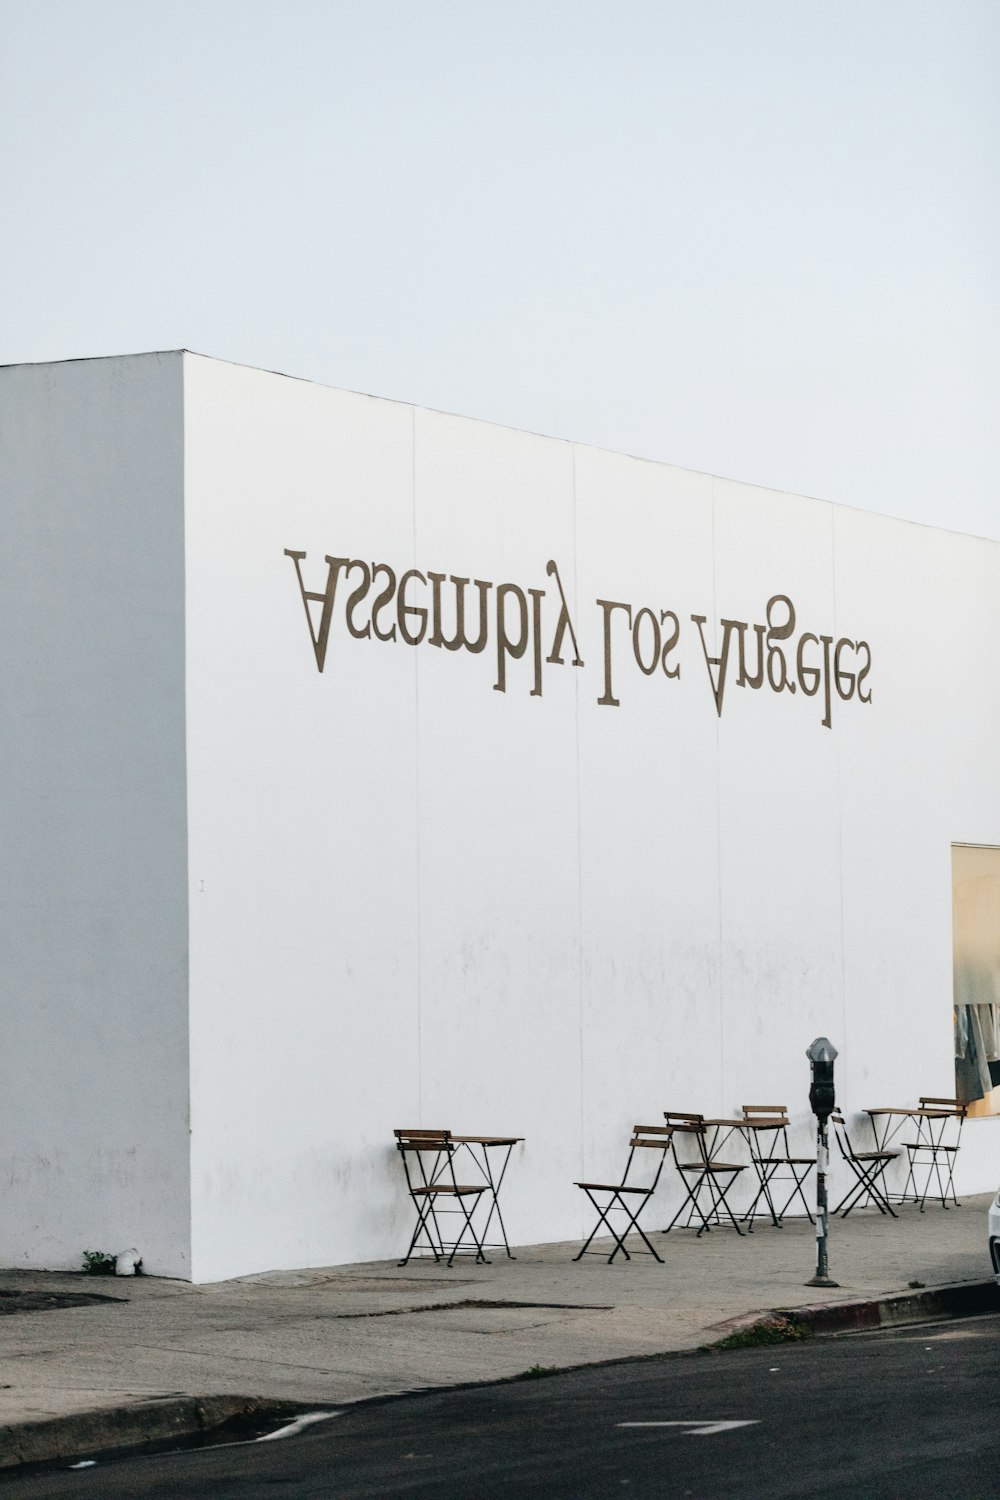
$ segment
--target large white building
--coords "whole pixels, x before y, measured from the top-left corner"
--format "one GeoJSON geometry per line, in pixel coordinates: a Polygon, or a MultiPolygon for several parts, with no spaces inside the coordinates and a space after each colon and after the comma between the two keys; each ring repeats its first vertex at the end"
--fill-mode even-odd
{"type": "MultiPolygon", "coordinates": [[[[572,1238],[591,1226],[573,1179],[621,1169],[627,1129],[672,1108],[728,1115],[747,1101],[786,1102],[808,1142],[806,1045],[823,1032],[838,1045],[837,1093],[847,1112],[956,1092],[955,1000],[984,1115],[995,1104],[983,1025],[999,1015],[1000,727],[1000,547],[989,542],[176,352],[6,369],[0,372],[0,905],[2,1264],[71,1268],[86,1249],[140,1248],[147,1271],[203,1281],[258,1270],[390,1257],[406,1246],[411,1218],[391,1129],[418,1124],[523,1135],[504,1189],[508,1231],[520,1243],[572,1238]],[[973,953],[953,988],[959,927],[973,953]]],[[[959,1189],[996,1187],[996,1119],[966,1124],[959,1189]]]]}

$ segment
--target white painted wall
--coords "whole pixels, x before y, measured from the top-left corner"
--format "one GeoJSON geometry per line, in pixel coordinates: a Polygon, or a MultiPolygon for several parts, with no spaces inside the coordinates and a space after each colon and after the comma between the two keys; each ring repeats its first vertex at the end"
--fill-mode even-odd
{"type": "MultiPolygon", "coordinates": [[[[204,1281],[250,1271],[394,1256],[407,1242],[411,1215],[390,1133],[397,1124],[523,1134],[504,1196],[510,1234],[520,1243],[577,1236],[590,1226],[574,1178],[620,1170],[627,1128],[670,1107],[729,1115],[748,1102],[787,1102],[808,1143],[806,1044],[823,1031],[839,1046],[838,1094],[847,1111],[952,1092],[950,843],[1000,843],[1000,698],[988,675],[1000,634],[1000,548],[988,543],[187,355],[3,371],[2,800],[5,1169],[9,1201],[0,1253],[12,1263],[73,1265],[82,1250],[139,1242],[150,1269],[204,1281]],[[322,675],[318,671],[289,548],[302,552],[306,589],[326,587],[326,554],[490,581],[490,641],[483,654],[349,636],[344,610],[359,573],[339,584],[322,675]],[[792,598],[800,631],[871,642],[870,705],[835,700],[829,729],[822,698],[737,686],[733,661],[719,718],[697,625],[718,655],[725,619],[761,623],[773,595],[792,598]],[[542,590],[541,695],[531,645],[497,692],[496,585],[542,590]],[[622,610],[610,615],[611,707],[599,599],[677,615],[676,679],[638,669],[622,610]],[[584,665],[547,663],[560,609],[548,561],[557,563],[584,665]]],[[[969,1124],[959,1174],[963,1191],[994,1186],[997,1121],[969,1124]]]]}
{"type": "Polygon", "coordinates": [[[0,1052],[0,1264],[78,1268],[85,1248],[116,1252],[135,1243],[152,1273],[190,1276],[187,1093],[186,842],[184,781],[182,356],[168,355],[0,369],[0,824],[0,1010],[4,1040],[0,1052]]]}
{"type": "MultiPolygon", "coordinates": [[[[185,382],[194,1276],[203,1280],[261,1268],[391,1256],[405,1243],[410,1211],[390,1141],[394,1124],[525,1134],[507,1184],[508,1228],[521,1241],[576,1236],[587,1218],[572,1179],[618,1169],[627,1127],[671,1107],[729,1115],[746,1101],[787,1101],[808,1140],[806,1044],[824,1031],[840,1046],[839,1094],[847,1110],[952,1091],[950,842],[1000,842],[1000,792],[993,770],[1000,702],[983,671],[1000,626],[1000,551],[992,544],[188,356],[185,382]],[[325,587],[327,554],[541,589],[547,652],[559,609],[545,564],[557,560],[586,665],[544,666],[542,697],[532,696],[532,651],[509,665],[506,693],[497,692],[493,642],[482,655],[349,637],[339,589],[323,674],[318,674],[288,547],[303,552],[306,588],[325,587]],[[801,629],[872,643],[871,705],[834,702],[832,729],[822,726],[823,700],[728,686],[719,719],[693,614],[703,614],[718,650],[722,617],[759,622],[772,595],[791,596],[801,629]],[[678,614],[680,679],[641,674],[618,614],[612,620],[615,707],[604,706],[601,598],[678,614]]],[[[993,1185],[995,1121],[969,1125],[961,1175],[966,1190],[993,1185]]]]}

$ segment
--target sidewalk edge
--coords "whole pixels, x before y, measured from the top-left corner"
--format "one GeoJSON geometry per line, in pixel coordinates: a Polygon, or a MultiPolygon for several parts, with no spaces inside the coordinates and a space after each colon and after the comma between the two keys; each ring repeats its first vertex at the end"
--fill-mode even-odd
{"type": "Polygon", "coordinates": [[[80,1458],[102,1452],[124,1450],[166,1440],[186,1438],[213,1429],[235,1417],[249,1417],[258,1411],[298,1413],[304,1404],[244,1396],[170,1396],[32,1421],[21,1421],[0,1427],[0,1472],[21,1465],[80,1458]]]}
{"type": "Polygon", "coordinates": [[[728,1330],[723,1337],[703,1347],[709,1351],[796,1338],[875,1330],[1000,1312],[1000,1286],[992,1279],[982,1281],[954,1283],[873,1298],[781,1307],[733,1319],[722,1326],[728,1330]]]}
{"type": "Polygon", "coordinates": [[[961,1318],[1000,1311],[1000,1286],[991,1278],[983,1281],[955,1283],[895,1294],[876,1299],[815,1305],[785,1310],[795,1323],[817,1334],[898,1326],[928,1321],[961,1318]]]}

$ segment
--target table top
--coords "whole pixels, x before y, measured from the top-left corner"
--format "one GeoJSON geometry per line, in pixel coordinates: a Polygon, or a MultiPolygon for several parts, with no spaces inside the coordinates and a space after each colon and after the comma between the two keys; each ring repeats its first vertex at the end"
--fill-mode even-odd
{"type": "Polygon", "coordinates": [[[501,1145],[511,1145],[523,1142],[524,1137],[502,1136],[468,1135],[451,1134],[451,1140],[456,1143],[471,1144],[479,1144],[484,1146],[501,1145]]]}
{"type": "Polygon", "coordinates": [[[728,1127],[744,1129],[760,1129],[771,1130],[784,1127],[789,1123],[786,1119],[777,1116],[752,1119],[743,1118],[727,1119],[704,1119],[703,1124],[707,1126],[718,1127],[728,1127]]]}
{"type": "Polygon", "coordinates": [[[863,1111],[871,1115],[897,1115],[915,1118],[944,1118],[955,1112],[943,1109],[930,1109],[918,1107],[879,1107],[877,1108],[867,1108],[863,1111]]]}

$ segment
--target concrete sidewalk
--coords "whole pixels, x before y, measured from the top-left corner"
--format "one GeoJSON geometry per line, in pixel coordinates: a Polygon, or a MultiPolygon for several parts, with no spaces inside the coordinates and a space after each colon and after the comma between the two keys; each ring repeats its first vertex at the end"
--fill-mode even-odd
{"type": "Polygon", "coordinates": [[[0,1272],[0,1292],[35,1290],[102,1293],[120,1300],[87,1306],[0,1316],[0,1432],[92,1411],[111,1414],[160,1397],[237,1395],[309,1403],[339,1403],[431,1387],[511,1377],[535,1366],[555,1367],[696,1348],[721,1338],[730,1320],[780,1307],[886,1297],[921,1282],[925,1287],[990,1279],[985,1227],[988,1196],[966,1199],[961,1209],[905,1209],[895,1221],[864,1210],[832,1225],[830,1261],[839,1291],[806,1287],[815,1267],[815,1232],[806,1221],[789,1221],[782,1230],[761,1226],[750,1236],[717,1229],[699,1240],[689,1230],[655,1238],[664,1265],[646,1256],[610,1264],[595,1255],[573,1263],[577,1244],[519,1248],[513,1261],[496,1258],[487,1267],[461,1261],[451,1270],[424,1260],[401,1269],[393,1262],[254,1276],[205,1287],[148,1278],[113,1280],[50,1273],[0,1272]]]}

